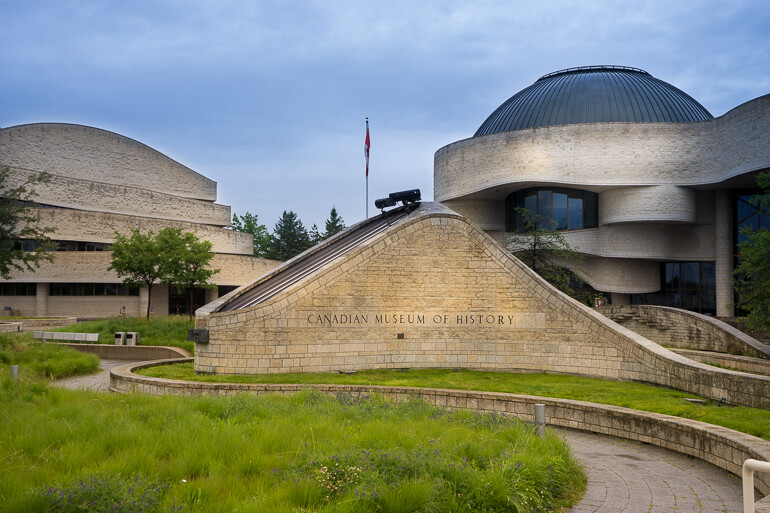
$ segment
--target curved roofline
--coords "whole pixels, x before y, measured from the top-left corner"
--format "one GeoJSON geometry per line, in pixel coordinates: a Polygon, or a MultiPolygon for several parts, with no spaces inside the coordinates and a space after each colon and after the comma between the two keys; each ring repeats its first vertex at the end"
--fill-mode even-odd
{"type": "Polygon", "coordinates": [[[653,76],[648,72],[639,68],[616,65],[595,65],[591,66],[573,67],[552,72],[540,77],[536,82],[553,76],[577,72],[594,71],[618,70],[635,72],[651,76],[653,76]]]}
{"type": "Polygon", "coordinates": [[[113,131],[97,127],[75,123],[57,122],[36,122],[34,123],[27,123],[5,127],[0,127],[0,131],[10,130],[20,128],[36,126],[54,125],[84,128],[113,135],[132,142],[160,155],[191,172],[217,185],[217,182],[198,172],[192,169],[162,152],[140,141],[113,131]]]}
{"type": "Polygon", "coordinates": [[[475,132],[475,137],[501,132],[506,132],[538,127],[588,123],[619,122],[648,123],[652,122],[689,123],[713,119],[713,115],[687,93],[639,68],[614,65],[596,65],[568,68],[544,75],[529,86],[516,93],[501,104],[488,116],[475,132]]]}

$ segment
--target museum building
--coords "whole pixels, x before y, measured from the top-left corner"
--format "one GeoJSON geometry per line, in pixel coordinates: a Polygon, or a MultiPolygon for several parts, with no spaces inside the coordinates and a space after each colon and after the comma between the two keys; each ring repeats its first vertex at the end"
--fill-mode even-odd
{"type": "Polygon", "coordinates": [[[750,199],[757,193],[756,174],[770,167],[770,94],[751,100],[716,118],[688,94],[642,70],[618,66],[593,66],[561,70],[544,76],[503,103],[483,123],[472,137],[448,145],[435,152],[433,197],[502,242],[507,232],[522,231],[522,222],[514,209],[521,206],[553,220],[553,225],[583,257],[581,277],[593,288],[609,295],[613,304],[660,304],[721,316],[732,316],[734,297],[732,278],[737,243],[742,227],[770,228],[770,216],[753,206],[750,199]]]}
{"type": "MultiPolygon", "coordinates": [[[[29,177],[45,171],[50,174],[50,182],[35,185],[37,206],[30,208],[41,226],[55,228],[49,235],[57,246],[52,262],[44,262],[35,273],[14,271],[9,281],[0,281],[0,311],[17,315],[65,315],[83,317],[111,317],[121,315],[141,316],[147,308],[147,288],[130,289],[111,271],[109,247],[117,232],[125,233],[134,228],[144,233],[172,227],[195,233],[199,239],[211,241],[215,254],[211,266],[220,271],[211,278],[217,288],[195,290],[195,308],[209,302],[241,285],[251,277],[260,275],[275,266],[277,262],[252,257],[253,239],[251,235],[227,229],[231,218],[230,207],[216,203],[217,183],[143,144],[116,133],[80,125],[49,123],[36,123],[0,129],[0,166],[11,168],[11,186],[22,183],[29,177]]],[[[186,313],[186,293],[165,285],[154,285],[151,304],[154,314],[186,313]]],[[[23,242],[24,249],[34,250],[34,241],[23,242]]]]}

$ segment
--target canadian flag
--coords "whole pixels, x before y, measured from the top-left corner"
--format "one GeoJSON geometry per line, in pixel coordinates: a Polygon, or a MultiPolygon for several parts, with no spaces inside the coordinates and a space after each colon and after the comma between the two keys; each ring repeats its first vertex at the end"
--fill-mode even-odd
{"type": "Polygon", "coordinates": [[[368,118],[366,120],[366,134],[364,150],[366,163],[366,176],[368,179],[369,167],[369,160],[370,140],[368,118]]]}

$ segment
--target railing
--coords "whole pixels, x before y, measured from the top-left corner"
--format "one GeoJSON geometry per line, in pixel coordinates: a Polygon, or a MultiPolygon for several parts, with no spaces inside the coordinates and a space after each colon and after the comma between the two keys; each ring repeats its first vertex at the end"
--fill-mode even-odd
{"type": "Polygon", "coordinates": [[[742,471],[743,495],[744,509],[744,513],[755,513],[754,477],[754,472],[757,471],[770,473],[770,462],[761,461],[752,459],[748,459],[743,462],[742,471]]]}

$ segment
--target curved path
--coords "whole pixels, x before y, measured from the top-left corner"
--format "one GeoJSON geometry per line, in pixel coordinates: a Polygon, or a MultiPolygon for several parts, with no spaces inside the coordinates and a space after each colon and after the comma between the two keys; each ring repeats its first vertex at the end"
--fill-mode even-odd
{"type": "Polygon", "coordinates": [[[85,389],[105,392],[109,391],[110,379],[110,370],[115,367],[128,364],[140,362],[134,360],[112,359],[100,359],[100,365],[101,371],[93,374],[78,376],[56,380],[52,382],[53,385],[71,389],[85,389]]]}
{"type": "MultiPolygon", "coordinates": [[[[579,431],[554,428],[565,437],[570,444],[574,455],[583,466],[588,477],[586,493],[582,501],[570,509],[567,513],[695,513],[732,513],[742,511],[741,483],[738,478],[706,462],[647,444],[579,431]]],[[[132,361],[102,359],[101,364],[102,371],[92,375],[56,380],[53,385],[74,389],[90,389],[100,391],[109,391],[109,370],[132,361]]]]}
{"type": "Polygon", "coordinates": [[[704,461],[650,445],[609,436],[564,429],[563,433],[570,444],[573,453],[583,466],[588,478],[586,493],[582,501],[567,513],[667,513],[672,512],[735,513],[743,510],[741,482],[738,478],[704,461]]]}

